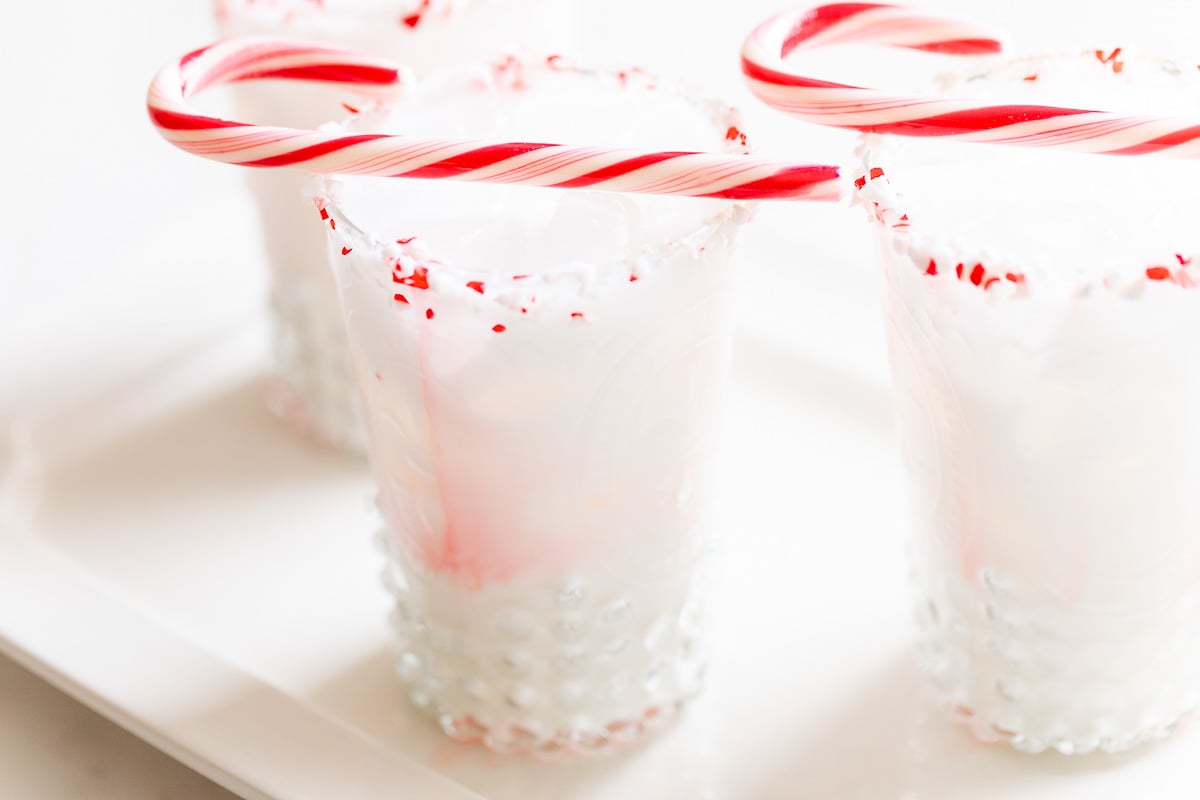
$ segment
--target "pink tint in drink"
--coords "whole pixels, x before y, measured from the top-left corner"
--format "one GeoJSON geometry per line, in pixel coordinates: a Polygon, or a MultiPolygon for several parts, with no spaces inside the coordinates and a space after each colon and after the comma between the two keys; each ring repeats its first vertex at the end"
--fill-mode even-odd
{"type": "MultiPolygon", "coordinates": [[[[501,750],[596,750],[634,739],[698,690],[703,666],[700,630],[700,577],[711,531],[712,467],[730,336],[732,247],[747,208],[724,201],[420,181],[328,179],[321,208],[363,398],[395,595],[399,669],[414,703],[435,717],[449,735],[501,750]]],[[[388,130],[399,124],[413,135],[475,135],[527,141],[580,141],[599,145],[738,151],[744,140],[730,109],[682,93],[640,73],[591,74],[551,61],[549,66],[510,63],[495,71],[465,72],[428,82],[389,119],[356,118],[354,130],[388,130]]]]}
{"type": "MultiPolygon", "coordinates": [[[[279,379],[269,399],[274,410],[299,428],[346,449],[363,452],[365,440],[334,283],[321,255],[324,240],[307,217],[311,207],[302,172],[254,169],[247,177],[257,200],[273,279],[270,298],[276,368],[279,379]]],[[[480,59],[526,47],[545,53],[570,44],[574,35],[571,4],[540,0],[218,0],[213,8],[222,36],[283,35],[332,43],[395,58],[421,74],[442,66],[480,59]]],[[[279,81],[238,86],[234,92],[239,120],[299,128],[314,128],[362,104],[346,87],[333,87],[279,81]]]]}

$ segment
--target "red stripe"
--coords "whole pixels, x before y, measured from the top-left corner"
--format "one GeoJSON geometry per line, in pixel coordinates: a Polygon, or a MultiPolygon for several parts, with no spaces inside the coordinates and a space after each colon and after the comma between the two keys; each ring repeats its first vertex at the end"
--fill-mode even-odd
{"type": "Polygon", "coordinates": [[[659,153],[650,153],[630,158],[565,181],[553,184],[557,188],[577,188],[590,186],[603,181],[623,176],[631,172],[669,160],[678,156],[692,155],[686,152],[661,152],[659,153]]]}
{"type": "MultiPolygon", "coordinates": [[[[782,169],[771,176],[700,196],[747,200],[786,197],[804,197],[813,195],[817,188],[814,184],[838,179],[840,174],[838,167],[818,165],[782,169]]],[[[826,192],[817,193],[817,197],[832,196],[838,195],[835,187],[826,192]]]]}
{"type": "Polygon", "coordinates": [[[242,74],[230,82],[269,78],[296,80],[366,84],[389,85],[401,83],[397,70],[375,66],[351,64],[322,64],[273,69],[266,69],[242,74]]]}
{"type": "Polygon", "coordinates": [[[779,71],[761,65],[743,56],[742,61],[742,71],[749,78],[763,82],[777,85],[810,88],[853,89],[862,89],[862,87],[821,80],[779,71]]]}
{"type": "Polygon", "coordinates": [[[557,146],[552,144],[532,143],[505,143],[478,148],[413,170],[393,174],[391,177],[432,178],[451,177],[493,165],[504,160],[544,148],[557,146]]]}
{"type": "Polygon", "coordinates": [[[1001,52],[1003,48],[1002,44],[999,40],[987,38],[950,40],[914,45],[906,45],[907,48],[926,52],[957,55],[969,55],[995,53],[1001,52]]]}
{"type": "Polygon", "coordinates": [[[782,43],[780,57],[785,57],[804,41],[841,22],[847,18],[870,10],[894,7],[886,4],[868,3],[835,3],[816,7],[807,11],[799,18],[782,43]]]}
{"type": "Polygon", "coordinates": [[[1139,144],[1114,150],[1105,151],[1109,154],[1124,155],[1135,155],[1155,152],[1164,149],[1193,141],[1200,137],[1200,125],[1194,125],[1164,135],[1139,144]]]}
{"type": "Polygon", "coordinates": [[[235,127],[248,127],[244,124],[201,115],[187,114],[149,107],[148,112],[151,119],[156,126],[166,130],[200,130],[235,127]]]}
{"type": "Polygon", "coordinates": [[[179,65],[181,71],[184,68],[192,61],[206,52],[213,47],[217,43],[213,43],[187,53],[180,58],[179,65]]]}
{"type": "Polygon", "coordinates": [[[348,54],[332,48],[301,42],[267,42],[250,46],[246,45],[236,48],[227,48],[227,52],[222,59],[209,65],[205,74],[223,79],[226,74],[256,63],[290,57],[302,57],[310,62],[315,58],[328,61],[348,54]]]}
{"type": "MultiPolygon", "coordinates": [[[[269,44],[263,44],[239,49],[225,53],[220,59],[208,64],[205,70],[196,74],[197,68],[194,64],[187,68],[182,63],[180,73],[181,77],[180,90],[185,97],[213,85],[228,82],[228,75],[250,64],[281,55],[308,55],[312,48],[286,47],[275,47],[269,44]]],[[[219,42],[195,53],[197,55],[216,46],[219,42]]]]}
{"type": "Polygon", "coordinates": [[[237,163],[250,167],[272,167],[293,165],[331,153],[339,151],[360,143],[389,138],[383,134],[361,134],[359,135],[347,136],[274,156],[252,161],[242,161],[237,163]]]}
{"type": "Polygon", "coordinates": [[[871,125],[861,125],[845,126],[872,133],[893,133],[909,136],[951,136],[964,133],[996,129],[1017,123],[1090,113],[1086,110],[1024,105],[1004,105],[975,108],[911,120],[871,125]]]}

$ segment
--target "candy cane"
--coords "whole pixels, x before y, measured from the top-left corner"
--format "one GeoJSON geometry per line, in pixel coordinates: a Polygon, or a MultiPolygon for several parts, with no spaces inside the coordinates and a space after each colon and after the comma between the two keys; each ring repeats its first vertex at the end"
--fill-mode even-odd
{"type": "Polygon", "coordinates": [[[841,195],[837,167],[769,162],[742,155],[683,152],[654,152],[538,143],[416,138],[400,135],[331,133],[245,124],[200,114],[187,99],[211,86],[264,78],[277,78],[343,84],[368,93],[395,93],[411,81],[406,70],[387,60],[308,42],[274,38],[249,38],[219,42],[183,56],[164,67],[152,82],[147,99],[149,115],[162,136],[180,149],[218,161],[252,167],[292,167],[319,174],[349,174],[414,178],[438,178],[551,187],[738,199],[835,200],[841,195]]]}
{"type": "Polygon", "coordinates": [[[1116,155],[1154,153],[1175,157],[1200,157],[1200,119],[1130,116],[1092,110],[1033,105],[989,105],[961,99],[895,95],[868,88],[825,81],[796,73],[784,61],[790,53],[844,43],[876,44],[955,55],[995,53],[1003,49],[995,35],[972,24],[950,20],[893,5],[866,3],[840,3],[784,12],[764,21],[747,37],[742,54],[742,69],[753,93],[769,105],[815,123],[870,132],[915,136],[938,136],[956,140],[1047,147],[1116,155]]]}

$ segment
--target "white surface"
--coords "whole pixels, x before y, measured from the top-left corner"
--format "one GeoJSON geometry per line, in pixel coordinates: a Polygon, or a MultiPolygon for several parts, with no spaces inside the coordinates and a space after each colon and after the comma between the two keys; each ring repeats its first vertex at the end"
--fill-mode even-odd
{"type": "MultiPolygon", "coordinates": [[[[765,288],[744,297],[728,487],[728,545],[709,692],[673,727],[643,747],[608,759],[547,764],[505,759],[451,744],[406,707],[391,672],[366,507],[369,484],[353,464],[295,441],[260,409],[263,332],[257,320],[263,278],[247,203],[236,171],[191,159],[156,141],[141,112],[142,89],[159,62],[207,38],[205,8],[136,0],[116,11],[107,4],[25,4],[20,23],[0,28],[5,103],[29,123],[4,127],[8,189],[0,203],[0,371],[0,469],[6,517],[0,524],[0,640],[3,650],[144,738],[248,797],[498,797],[905,798],[1193,797],[1200,793],[1199,728],[1121,759],[1030,758],[974,745],[957,729],[928,714],[911,659],[901,520],[872,256],[854,217],[840,208],[772,207],[748,237],[745,267],[764,277],[765,288]],[[761,462],[774,468],[751,474],[740,467],[761,462]]],[[[760,2],[674,19],[667,8],[624,1],[589,5],[597,18],[588,36],[631,54],[644,50],[664,28],[675,33],[648,65],[691,69],[742,99],[734,57],[742,32],[772,4],[760,2]]],[[[1015,39],[1111,45],[1163,40],[1171,53],[1188,44],[1200,12],[1183,2],[1095,7],[1077,20],[1033,2],[988,5],[937,3],[1007,23],[1015,39]]],[[[794,126],[754,108],[748,126],[770,152],[838,159],[848,137],[794,126]]],[[[0,714],[0,744],[29,729],[23,716],[0,714]]],[[[0,796],[20,796],[20,772],[0,771],[0,796]]],[[[104,796],[85,783],[61,796],[104,796]]],[[[94,738],[97,755],[112,742],[101,728],[94,738]]]]}

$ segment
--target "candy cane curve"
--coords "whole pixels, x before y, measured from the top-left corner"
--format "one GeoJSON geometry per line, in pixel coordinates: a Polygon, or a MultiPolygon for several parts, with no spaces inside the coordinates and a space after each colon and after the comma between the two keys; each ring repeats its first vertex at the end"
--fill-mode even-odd
{"type": "Polygon", "coordinates": [[[922,137],[944,137],[952,140],[1045,147],[1114,155],[1154,154],[1184,158],[1200,157],[1200,118],[1132,116],[1092,110],[1039,105],[987,104],[961,99],[896,95],[877,90],[822,80],[796,73],[785,61],[791,53],[839,44],[874,44],[955,55],[999,53],[1003,46],[995,34],[970,23],[951,20],[899,6],[876,3],[837,3],[782,12],[759,24],[745,40],[741,68],[752,92],[767,104],[811,122],[869,132],[922,137]]]}
{"type": "Polygon", "coordinates": [[[246,124],[201,114],[187,101],[199,92],[216,85],[270,78],[342,84],[369,96],[395,96],[413,81],[407,70],[386,59],[305,41],[267,37],[224,40],[187,54],[165,65],[152,82],[147,97],[148,114],[159,133],[170,143],[190,153],[226,163],[255,167],[292,167],[319,174],[349,174],[415,178],[438,178],[551,187],[748,200],[836,200],[842,195],[837,167],[767,161],[743,155],[670,151],[656,152],[524,142],[416,138],[402,135],[335,133],[246,124]]]}

